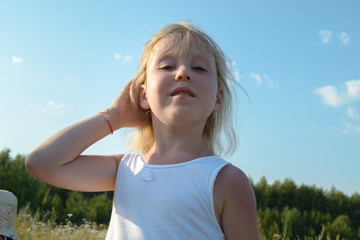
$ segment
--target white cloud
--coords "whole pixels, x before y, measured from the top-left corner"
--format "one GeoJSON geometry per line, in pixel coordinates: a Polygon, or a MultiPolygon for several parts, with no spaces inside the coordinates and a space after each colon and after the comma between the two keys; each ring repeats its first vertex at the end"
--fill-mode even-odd
{"type": "Polygon", "coordinates": [[[261,86],[262,84],[266,83],[268,87],[273,88],[277,88],[279,87],[277,83],[273,80],[266,74],[250,73],[250,79],[251,77],[254,81],[255,80],[257,86],[261,86]]]}
{"type": "Polygon", "coordinates": [[[356,80],[348,81],[346,83],[347,91],[347,95],[355,99],[359,99],[360,97],[360,79],[356,80]]]}
{"type": "Polygon", "coordinates": [[[250,73],[250,78],[254,79],[256,81],[256,85],[258,85],[258,86],[262,85],[262,78],[260,74],[250,73]]]}
{"type": "Polygon", "coordinates": [[[127,55],[123,56],[118,53],[115,53],[114,56],[116,60],[123,60],[124,62],[128,62],[134,59],[134,57],[130,55],[127,55]]]}
{"type": "Polygon", "coordinates": [[[230,68],[232,69],[233,75],[236,81],[239,82],[240,80],[240,72],[237,68],[237,66],[236,68],[237,63],[236,61],[232,61],[231,63],[231,67],[230,68]]]}
{"type": "Polygon", "coordinates": [[[234,73],[234,77],[237,82],[241,81],[240,80],[240,71],[237,69],[235,69],[233,75],[234,73]]]}
{"type": "Polygon", "coordinates": [[[350,36],[345,32],[340,32],[342,33],[338,33],[337,36],[341,43],[345,45],[350,43],[350,36]]]}
{"type": "Polygon", "coordinates": [[[50,102],[49,100],[46,106],[46,109],[50,110],[55,116],[61,116],[65,114],[65,106],[64,104],[60,104],[53,102],[55,101],[50,100],[50,102]]]}
{"type": "Polygon", "coordinates": [[[354,119],[358,119],[359,117],[359,115],[355,109],[351,107],[348,107],[346,113],[348,117],[354,119]]]}
{"type": "Polygon", "coordinates": [[[320,37],[322,42],[325,44],[326,44],[330,43],[332,36],[332,32],[328,30],[320,30],[318,33],[320,37]]]}
{"type": "Polygon", "coordinates": [[[123,62],[127,62],[130,61],[134,59],[134,57],[129,55],[125,55],[123,60],[125,61],[123,62]]]}
{"type": "Polygon", "coordinates": [[[351,132],[359,133],[360,135],[360,125],[350,124],[352,123],[345,122],[343,126],[345,127],[345,131],[344,129],[343,133],[347,134],[351,132]]]}
{"type": "Polygon", "coordinates": [[[280,87],[275,83],[275,81],[271,79],[268,75],[264,74],[263,77],[266,82],[270,88],[276,88],[280,87]]]}
{"type": "Polygon", "coordinates": [[[12,62],[16,64],[22,63],[23,61],[24,60],[20,57],[12,56],[12,62]]]}
{"type": "MultiPolygon", "coordinates": [[[[329,30],[321,30],[317,32],[323,44],[328,44],[330,43],[333,36],[333,32],[329,30]]],[[[348,33],[344,32],[338,32],[337,34],[336,32],[336,37],[340,42],[341,44],[346,45],[350,43],[350,37],[348,33]]]]}
{"type": "Polygon", "coordinates": [[[61,116],[65,114],[65,110],[66,108],[65,104],[58,104],[51,100],[50,100],[45,104],[29,104],[30,107],[41,111],[42,112],[46,114],[49,113],[53,114],[55,116],[61,116]]]}
{"type": "Polygon", "coordinates": [[[120,60],[121,59],[121,55],[119,53],[115,53],[115,55],[114,55],[116,60],[120,60]]]}
{"type": "Polygon", "coordinates": [[[360,79],[356,80],[347,81],[345,84],[345,90],[339,91],[336,87],[332,86],[328,86],[317,88],[316,88],[314,92],[319,95],[322,99],[322,102],[326,105],[336,108],[344,105],[349,104],[355,101],[360,100],[360,79]]]}
{"type": "Polygon", "coordinates": [[[342,104],[339,93],[338,92],[336,88],[332,86],[327,86],[323,87],[315,89],[315,93],[321,96],[322,98],[322,102],[326,105],[334,107],[337,107],[341,105],[342,104]]]}

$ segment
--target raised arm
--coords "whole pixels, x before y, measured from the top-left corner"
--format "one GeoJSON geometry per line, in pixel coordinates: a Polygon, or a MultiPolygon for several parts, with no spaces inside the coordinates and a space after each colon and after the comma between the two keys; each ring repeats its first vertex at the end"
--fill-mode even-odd
{"type": "Polygon", "coordinates": [[[260,239],[258,227],[256,203],[255,196],[251,185],[246,175],[238,168],[232,165],[226,165],[219,173],[216,179],[214,187],[214,201],[216,213],[219,222],[227,240],[258,240],[260,239]]]}
{"type": "MultiPolygon", "coordinates": [[[[80,155],[83,151],[96,142],[110,134],[110,129],[108,123],[104,118],[103,114],[99,113],[95,115],[72,125],[64,129],[53,135],[28,155],[25,161],[25,165],[30,174],[42,181],[55,186],[71,190],[86,191],[106,191],[114,189],[115,178],[118,164],[123,155],[99,156],[80,155]]],[[[109,108],[110,122],[114,131],[123,127],[131,127],[136,126],[137,121],[133,118],[134,114],[130,110],[129,93],[130,81],[119,94],[109,108]]]]}

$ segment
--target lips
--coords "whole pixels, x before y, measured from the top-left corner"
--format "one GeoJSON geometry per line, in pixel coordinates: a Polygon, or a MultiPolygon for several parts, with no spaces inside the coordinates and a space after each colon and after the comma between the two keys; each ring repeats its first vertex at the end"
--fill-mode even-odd
{"type": "Polygon", "coordinates": [[[195,95],[191,90],[190,88],[184,87],[179,87],[175,89],[170,93],[170,96],[174,96],[181,95],[186,96],[195,97],[195,95]]]}

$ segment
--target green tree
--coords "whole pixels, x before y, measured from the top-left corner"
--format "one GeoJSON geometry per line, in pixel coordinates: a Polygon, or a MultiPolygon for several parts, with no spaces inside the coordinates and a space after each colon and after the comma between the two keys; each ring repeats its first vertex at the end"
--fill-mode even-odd
{"type": "Polygon", "coordinates": [[[264,209],[267,207],[269,207],[268,200],[269,202],[270,190],[269,186],[265,177],[262,177],[259,182],[255,185],[254,186],[254,192],[256,196],[257,204],[258,208],[260,209],[264,209]]]}
{"type": "Polygon", "coordinates": [[[271,185],[270,190],[270,194],[268,202],[270,208],[276,208],[280,210],[282,209],[281,207],[282,199],[281,186],[281,182],[277,180],[271,185]]]}
{"type": "Polygon", "coordinates": [[[280,234],[281,230],[280,221],[280,215],[278,210],[274,208],[275,209],[271,209],[267,208],[263,210],[262,209],[258,210],[258,216],[259,230],[261,235],[266,237],[266,239],[270,239],[272,238],[274,234],[280,234]]]}
{"type": "Polygon", "coordinates": [[[88,201],[83,195],[81,192],[78,192],[74,191],[73,193],[72,191],[66,201],[66,212],[72,222],[79,224],[84,220],[82,219],[88,219],[89,215],[89,210],[90,210],[89,206],[88,201]]]}
{"type": "Polygon", "coordinates": [[[19,208],[23,207],[29,203],[32,210],[40,207],[41,200],[39,198],[42,193],[41,188],[46,189],[46,184],[38,181],[29,175],[25,169],[24,164],[25,156],[21,155],[17,155],[13,160],[10,156],[10,150],[5,148],[0,154],[0,162],[1,166],[0,177],[0,188],[13,192],[17,196],[19,208]]]}
{"type": "Polygon", "coordinates": [[[281,197],[281,201],[279,207],[283,208],[285,206],[294,207],[295,205],[295,196],[297,189],[295,182],[288,178],[286,178],[280,187],[281,197]]]}
{"type": "Polygon", "coordinates": [[[281,217],[282,225],[286,234],[286,236],[290,238],[291,239],[295,238],[295,236],[300,236],[304,234],[304,228],[302,219],[301,214],[298,209],[285,207],[281,213],[281,217]]]}
{"type": "Polygon", "coordinates": [[[64,204],[62,200],[59,196],[59,195],[56,194],[52,197],[51,202],[51,208],[52,206],[51,212],[55,218],[56,219],[59,221],[64,221],[65,219],[65,213],[66,215],[64,204]]]}
{"type": "Polygon", "coordinates": [[[333,187],[329,193],[328,194],[328,205],[327,203],[328,208],[328,212],[329,212],[334,216],[338,216],[349,211],[349,210],[352,211],[351,208],[350,206],[349,208],[350,203],[350,199],[341,192],[337,190],[333,187]]]}
{"type": "Polygon", "coordinates": [[[297,190],[295,198],[296,204],[295,203],[296,208],[297,208],[302,211],[311,211],[312,209],[312,199],[313,189],[310,187],[303,184],[297,190]]]}
{"type": "Polygon", "coordinates": [[[349,217],[346,215],[340,215],[329,225],[326,227],[326,231],[327,231],[331,238],[335,238],[338,235],[340,235],[341,239],[352,239],[353,237],[351,225],[349,217]]]}
{"type": "MultiPolygon", "coordinates": [[[[352,195],[350,199],[351,203],[351,208],[349,212],[348,213],[350,219],[353,227],[355,229],[359,228],[360,231],[360,194],[358,193],[356,193],[352,195]]],[[[360,236],[359,234],[359,238],[360,240],[360,236]]]]}
{"type": "Polygon", "coordinates": [[[106,193],[103,193],[103,194],[95,196],[96,197],[91,198],[89,202],[90,210],[89,215],[89,219],[98,223],[108,223],[110,219],[112,207],[112,201],[108,198],[106,193]]]}

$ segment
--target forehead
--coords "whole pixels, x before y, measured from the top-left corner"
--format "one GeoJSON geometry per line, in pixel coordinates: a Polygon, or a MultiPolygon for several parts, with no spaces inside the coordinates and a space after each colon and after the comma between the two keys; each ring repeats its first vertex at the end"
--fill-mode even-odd
{"type": "Polygon", "coordinates": [[[181,36],[178,34],[172,34],[165,37],[158,41],[154,46],[152,52],[152,56],[156,58],[156,57],[164,55],[184,55],[187,57],[195,56],[210,60],[211,62],[214,58],[210,51],[210,50],[202,40],[194,36],[181,36]]]}

